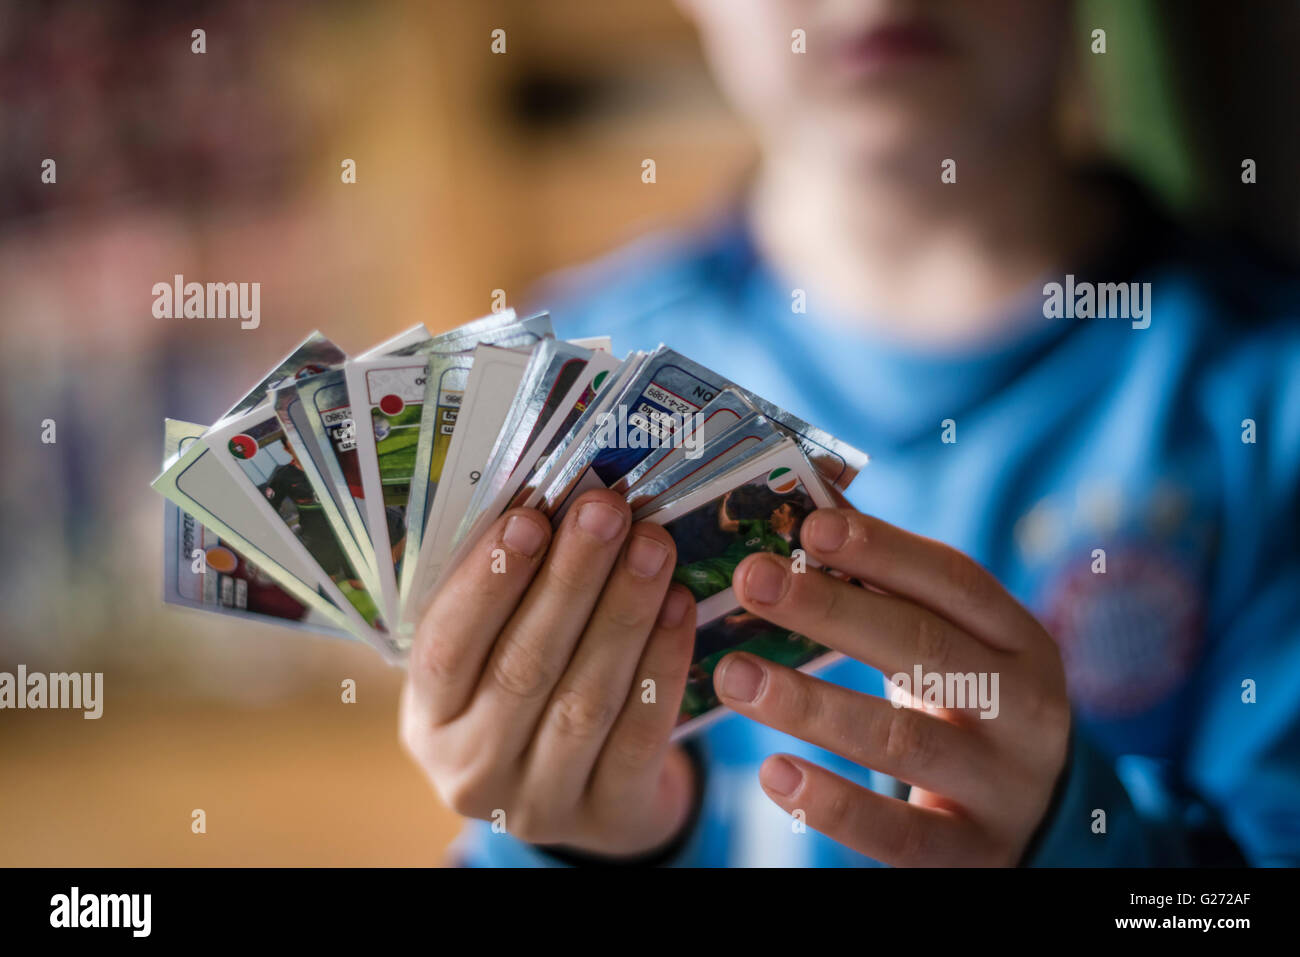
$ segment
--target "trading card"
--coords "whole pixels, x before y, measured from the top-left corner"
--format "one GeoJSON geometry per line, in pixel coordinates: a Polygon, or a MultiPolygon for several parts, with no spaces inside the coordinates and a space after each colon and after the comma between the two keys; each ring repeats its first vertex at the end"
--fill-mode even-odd
{"type": "MultiPolygon", "coordinates": [[[[340,349],[318,332],[313,331],[289,354],[285,357],[256,385],[230,408],[224,418],[247,411],[261,403],[271,389],[285,382],[303,378],[341,365],[348,358],[340,349]]],[[[176,466],[175,460],[164,464],[163,472],[157,479],[163,479],[170,470],[176,466]]]]}
{"type": "MultiPolygon", "coordinates": [[[[506,447],[523,447],[518,460],[504,482],[496,482],[497,489],[492,500],[478,510],[465,515],[454,539],[458,547],[467,546],[501,513],[512,507],[532,504],[537,483],[542,480],[542,468],[552,458],[560,454],[562,439],[575,433],[598,406],[598,398],[617,381],[623,363],[607,353],[586,351],[586,360],[571,354],[573,347],[553,349],[545,342],[538,352],[547,351],[540,362],[536,353],[530,366],[543,365],[549,370],[539,381],[547,391],[529,400],[527,408],[506,447]]],[[[529,383],[526,370],[524,387],[529,383]]]]}
{"type": "MultiPolygon", "coordinates": [[[[431,356],[426,382],[426,398],[422,408],[416,456],[405,514],[406,529],[404,555],[412,558],[412,563],[402,562],[404,577],[399,580],[399,596],[407,590],[415,556],[419,551],[433,496],[432,486],[436,486],[453,429],[456,411],[472,361],[472,351],[480,342],[524,351],[541,341],[552,341],[553,337],[548,314],[541,313],[521,321],[502,324],[498,315],[489,328],[480,321],[442,335],[421,349],[431,356]],[[463,330],[475,326],[480,331],[469,333],[463,330]]],[[[514,316],[513,310],[508,310],[504,315],[514,316]]]]}
{"type": "Polygon", "coordinates": [[[744,460],[766,451],[787,436],[762,415],[754,413],[707,441],[696,458],[682,458],[654,478],[640,484],[626,496],[634,514],[646,512],[684,495],[719,475],[730,471],[744,460]]]}
{"type": "MultiPolygon", "coordinates": [[[[152,483],[154,488],[239,549],[295,598],[329,617],[331,623],[360,637],[369,629],[360,629],[348,614],[351,609],[336,605],[318,592],[319,571],[312,562],[303,562],[300,554],[287,546],[274,528],[260,523],[255,504],[202,442],[195,442],[167,462],[162,473],[152,483]]],[[[314,331],[234,405],[227,417],[257,406],[276,385],[319,373],[344,361],[346,356],[329,340],[314,331]]]]}
{"type": "MultiPolygon", "coordinates": [[[[512,398],[505,419],[495,438],[480,481],[475,485],[469,504],[460,519],[454,538],[458,543],[498,496],[512,474],[541,415],[547,414],[546,396],[556,391],[555,377],[564,372],[571,380],[584,365],[577,361],[566,364],[564,355],[557,358],[556,344],[544,343],[533,351],[523,377],[512,398]]],[[[588,352],[570,352],[566,357],[585,356],[588,352]]],[[[585,348],[569,343],[563,345],[570,350],[585,348]]]]}
{"type": "MultiPolygon", "coordinates": [[[[329,520],[334,524],[341,518],[344,527],[335,527],[341,541],[348,532],[361,556],[361,572],[372,595],[382,594],[378,565],[365,522],[363,490],[356,450],[355,431],[343,370],[334,370],[294,381],[300,403],[291,406],[292,422],[280,415],[293,444],[295,426],[329,494],[329,500],[321,496],[329,520]]],[[[359,359],[372,358],[427,341],[432,338],[422,324],[418,324],[362,354],[359,359]]],[[[310,481],[316,482],[308,463],[304,462],[310,481]]]]}
{"type": "Polygon", "coordinates": [[[566,340],[570,343],[593,351],[597,351],[612,352],[612,338],[609,336],[593,336],[591,337],[583,337],[566,340]]]}
{"type": "Polygon", "coordinates": [[[354,421],[353,439],[362,486],[363,511],[381,581],[381,604],[390,618],[397,611],[397,575],[404,546],[405,512],[414,465],[428,359],[424,356],[375,358],[344,367],[354,421]]]}
{"type": "MultiPolygon", "coordinates": [[[[423,597],[436,580],[453,544],[453,535],[473,493],[475,485],[481,480],[485,463],[530,360],[529,353],[481,344],[475,349],[458,410],[446,403],[453,416],[440,424],[450,435],[426,524],[424,536],[408,589],[399,591],[403,607],[399,630],[408,629],[423,597]]],[[[431,401],[429,393],[434,387],[432,376],[426,392],[426,410],[431,401]]]]}
{"type": "MultiPolygon", "coordinates": [[[[594,352],[583,370],[583,374],[570,388],[558,408],[570,407],[563,417],[553,416],[547,426],[537,431],[533,445],[526,449],[515,469],[491,502],[463,518],[453,540],[453,553],[442,569],[444,575],[462,561],[466,552],[500,514],[515,504],[532,505],[536,496],[535,484],[544,481],[543,468],[564,454],[566,447],[565,439],[583,432],[588,422],[602,405],[608,392],[617,392],[621,378],[629,373],[627,361],[621,362],[607,353],[594,352]],[[539,461],[542,451],[551,448],[550,455],[539,461]]],[[[441,582],[436,582],[431,590],[436,591],[441,582]]],[[[634,368],[639,356],[632,356],[634,368]]]]}
{"type": "Polygon", "coordinates": [[[548,340],[534,350],[483,472],[486,479],[477,486],[465,519],[471,521],[494,500],[509,479],[536,431],[545,425],[584,368],[593,351],[570,343],[548,340]]]}
{"type": "Polygon", "coordinates": [[[369,629],[359,629],[353,624],[354,620],[320,590],[320,570],[301,549],[295,549],[266,521],[257,504],[209,450],[204,442],[197,440],[181,445],[165,471],[154,480],[152,487],[240,552],[264,574],[330,625],[362,638],[369,629]]]}
{"type": "Polygon", "coordinates": [[[375,630],[370,641],[395,660],[398,650],[387,634],[380,606],[370,592],[324,514],[320,499],[305,475],[298,450],[289,445],[283,428],[271,407],[264,405],[242,416],[226,419],[203,435],[202,441],[231,475],[245,483],[243,487],[269,527],[275,528],[292,548],[300,550],[303,558],[319,567],[317,578],[330,601],[355,617],[354,625],[375,630]]]}
{"type": "MultiPolygon", "coordinates": [[[[472,360],[460,405],[453,420],[442,424],[450,434],[445,457],[432,493],[433,499],[419,552],[408,567],[412,569],[407,589],[399,589],[403,612],[397,627],[404,635],[411,635],[416,616],[438,577],[454,543],[454,534],[476,485],[483,479],[485,460],[531,357],[525,352],[492,346],[478,346],[472,356],[460,356],[472,360]]],[[[411,540],[411,529],[407,528],[407,546],[411,540]]]]}
{"type": "Polygon", "coordinates": [[[500,312],[483,317],[434,336],[429,340],[393,350],[388,355],[414,355],[435,352],[439,354],[452,354],[469,351],[480,342],[500,343],[503,337],[517,337],[520,332],[533,333],[537,339],[554,335],[548,312],[542,312],[520,319],[511,307],[500,312]]]}
{"type": "MultiPolygon", "coordinates": [[[[519,389],[524,401],[519,418],[511,424],[513,432],[504,444],[502,457],[498,463],[491,463],[506,475],[506,480],[517,489],[526,484],[536,464],[550,455],[555,445],[600,390],[608,376],[620,363],[605,352],[600,355],[596,365],[591,365],[598,353],[566,342],[549,342],[538,349],[519,389]]],[[[492,489],[485,486],[485,493],[492,489]]]]}
{"type": "Polygon", "coordinates": [[[474,348],[480,340],[506,346],[524,346],[552,334],[549,317],[545,313],[519,321],[509,321],[511,313],[484,318],[403,350],[398,355],[350,361],[345,366],[345,379],[355,418],[354,438],[362,483],[366,524],[377,562],[382,589],[382,605],[389,620],[397,621],[400,611],[398,584],[405,552],[406,514],[419,446],[422,414],[430,356],[451,355],[474,348]]]}
{"type": "Polygon", "coordinates": [[[417,561],[422,545],[425,526],[431,517],[431,506],[442,477],[448,450],[460,415],[463,396],[474,360],[472,353],[448,356],[432,355],[427,368],[420,429],[405,515],[405,544],[398,589],[399,601],[404,603],[413,586],[417,561]]]}
{"type": "MultiPolygon", "coordinates": [[[[314,486],[319,478],[330,498],[316,488],[326,515],[342,542],[349,533],[360,556],[360,571],[371,594],[381,594],[380,574],[361,505],[363,498],[360,469],[356,459],[356,442],[352,413],[342,368],[296,380],[293,385],[300,401],[286,409],[276,408],[292,444],[297,432],[311,462],[303,462],[303,468],[314,486]]],[[[357,359],[370,359],[429,341],[432,336],[423,324],[416,324],[364,352],[357,359]]]]}
{"type": "MultiPolygon", "coordinates": [[[[676,352],[661,346],[652,356],[637,380],[629,385],[628,420],[656,422],[674,414],[681,416],[697,413],[724,388],[733,387],[778,427],[795,439],[825,480],[844,491],[867,461],[867,456],[849,445],[810,425],[714,372],[676,352]]],[[[593,470],[606,487],[630,471],[648,455],[648,449],[626,446],[604,448],[591,465],[593,470]]]]}
{"type": "Polygon", "coordinates": [[[326,482],[335,492],[333,497],[345,522],[377,579],[378,569],[364,513],[364,495],[356,447],[355,428],[343,370],[331,371],[299,381],[296,386],[300,402],[300,411],[311,434],[322,451],[321,469],[326,482]]]}
{"type": "Polygon", "coordinates": [[[537,469],[538,477],[534,484],[535,492],[525,504],[539,508],[558,524],[570,503],[585,490],[606,487],[591,466],[597,456],[609,448],[628,447],[647,456],[660,448],[692,437],[693,431],[676,432],[671,425],[650,422],[636,413],[628,414],[630,388],[643,374],[651,355],[638,353],[626,359],[617,380],[601,399],[573,429],[571,441],[537,469]]]}
{"type": "Polygon", "coordinates": [[[343,506],[355,504],[345,486],[342,490],[329,480],[325,471],[334,456],[333,450],[319,441],[307,416],[297,385],[283,385],[272,390],[271,396],[276,415],[284,431],[289,447],[298,453],[298,461],[318,500],[321,511],[345,553],[349,562],[363,580],[367,591],[373,596],[381,593],[381,587],[368,542],[358,542],[343,514],[343,506]]]}
{"type": "Polygon", "coordinates": [[[467,333],[459,329],[438,337],[421,350],[430,354],[416,453],[405,512],[406,534],[398,588],[399,598],[410,588],[410,579],[423,537],[424,528],[454,426],[454,419],[472,361],[472,350],[480,343],[527,351],[540,342],[554,342],[548,314],[542,313],[522,321],[489,327],[478,325],[479,332],[467,333]]]}
{"type": "Polygon", "coordinates": [[[723,710],[713,689],[712,674],[722,656],[740,649],[791,668],[809,671],[835,660],[836,654],[802,635],[775,625],[741,609],[730,584],[735,569],[748,554],[765,551],[788,557],[802,556],[799,534],[804,518],[817,508],[835,505],[817,473],[792,440],[783,439],[773,449],[643,518],[663,525],[677,544],[677,562],[672,579],[688,588],[697,599],[697,631],[690,672],[674,738],[694,732],[723,710]]]}
{"type": "MultiPolygon", "coordinates": [[[[554,380],[546,395],[536,402],[530,399],[520,421],[502,428],[501,435],[509,428],[526,438],[521,442],[498,440],[494,448],[523,446],[524,450],[504,480],[494,481],[497,492],[490,502],[476,508],[472,499],[452,538],[453,550],[476,538],[475,527],[483,528],[508,508],[528,503],[536,482],[541,480],[543,466],[564,452],[565,446],[605,392],[622,374],[623,363],[607,352],[593,351],[586,360],[558,353],[559,369],[552,368],[554,380]]],[[[497,479],[490,464],[484,474],[485,480],[497,479]]],[[[480,479],[475,488],[481,488],[487,483],[480,479]]]]}
{"type": "MultiPolygon", "coordinates": [[[[620,432],[620,441],[595,444],[589,438],[550,479],[540,500],[540,507],[556,521],[563,516],[569,502],[588,488],[606,487],[632,472],[670,438],[674,429],[693,419],[726,388],[733,389],[777,427],[795,439],[825,480],[845,489],[868,459],[865,454],[813,427],[685,357],[661,345],[648,359],[607,413],[634,427],[620,432]]],[[[679,439],[668,444],[682,444],[679,439]]]]}
{"type": "MultiPolygon", "coordinates": [[[[169,500],[164,500],[164,600],[171,604],[234,617],[268,622],[337,637],[354,638],[349,632],[330,623],[330,619],[282,588],[240,549],[169,500]]],[[[165,422],[164,462],[200,437],[207,427],[168,418],[165,422]]]]}
{"type": "Polygon", "coordinates": [[[730,387],[721,391],[715,399],[707,404],[699,414],[698,425],[687,425],[692,441],[664,442],[629,472],[611,484],[610,489],[625,495],[639,483],[652,480],[664,470],[671,467],[683,458],[696,457],[702,453],[703,444],[748,416],[757,414],[755,408],[736,390],[730,387]]]}

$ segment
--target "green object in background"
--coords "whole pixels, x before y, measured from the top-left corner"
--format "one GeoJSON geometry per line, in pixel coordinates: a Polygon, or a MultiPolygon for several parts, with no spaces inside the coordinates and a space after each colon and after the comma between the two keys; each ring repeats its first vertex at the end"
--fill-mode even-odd
{"type": "Polygon", "coordinates": [[[1161,25],[1161,16],[1153,0],[1081,0],[1077,7],[1077,25],[1084,63],[1100,104],[1103,144],[1172,209],[1186,211],[1197,202],[1198,175],[1187,133],[1187,124],[1175,97],[1171,58],[1161,25]],[[1106,30],[1106,53],[1092,53],[1093,30],[1106,30]]]}

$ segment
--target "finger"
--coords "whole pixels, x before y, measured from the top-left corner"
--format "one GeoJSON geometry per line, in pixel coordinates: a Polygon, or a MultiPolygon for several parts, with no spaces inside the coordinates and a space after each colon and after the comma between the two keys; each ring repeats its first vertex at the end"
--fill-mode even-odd
{"type": "Polygon", "coordinates": [[[858,693],[743,653],[733,653],[721,660],[713,678],[721,702],[740,713],[868,767],[887,773],[909,784],[944,795],[979,811],[996,809],[996,786],[1006,782],[991,781],[988,771],[993,758],[989,745],[981,738],[949,722],[917,710],[897,707],[882,698],[858,693]]]}
{"type": "Polygon", "coordinates": [[[637,666],[625,704],[601,751],[592,778],[592,794],[596,801],[616,804],[630,797],[630,792],[644,786],[644,773],[657,765],[668,747],[669,738],[677,722],[693,652],[696,621],[696,604],[690,592],[682,586],[674,584],[668,589],[653,631],[637,666]]]}
{"type": "Polygon", "coordinates": [[[809,827],[875,860],[894,866],[946,866],[978,862],[982,843],[973,825],[947,811],[917,806],[870,791],[808,761],[788,755],[772,755],[760,766],[759,781],[768,797],[792,815],[801,810],[809,827]]]}
{"type": "Polygon", "coordinates": [[[618,554],[630,523],[630,510],[621,497],[605,489],[584,493],[556,533],[546,559],[515,612],[503,628],[488,660],[466,717],[496,740],[503,753],[521,754],[530,740],[542,711],[569,660],[618,554]]]}
{"type": "Polygon", "coordinates": [[[818,509],[805,519],[800,530],[800,543],[815,560],[886,591],[921,604],[989,644],[1004,650],[1017,650],[1043,632],[1031,615],[1003,588],[994,576],[966,555],[942,543],[910,533],[851,509],[818,509]]]}
{"type": "Polygon", "coordinates": [[[466,707],[493,643],[535,575],[551,537],[550,525],[540,513],[530,509],[512,509],[495,522],[435,594],[419,625],[408,668],[413,709],[435,726],[451,720],[466,707]]]}
{"type": "Polygon", "coordinates": [[[926,673],[955,674],[996,672],[1007,663],[1004,657],[929,610],[894,596],[873,592],[816,570],[793,573],[791,561],[764,552],[745,557],[732,576],[736,596],[746,610],[876,667],[888,676],[902,672],[910,677],[918,663],[926,673]]]}
{"type": "Polygon", "coordinates": [[[581,796],[604,741],[626,701],[633,675],[660,610],[674,565],[675,547],[672,538],[661,526],[643,523],[633,526],[618,561],[603,590],[570,663],[554,689],[529,750],[525,778],[529,792],[548,806],[569,807],[581,796]]]}

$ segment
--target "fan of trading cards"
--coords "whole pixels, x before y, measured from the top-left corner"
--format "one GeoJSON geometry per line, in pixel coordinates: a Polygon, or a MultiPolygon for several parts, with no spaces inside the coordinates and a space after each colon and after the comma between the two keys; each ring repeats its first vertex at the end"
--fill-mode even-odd
{"type": "Polygon", "coordinates": [[[667,347],[615,359],[608,340],[556,340],[548,314],[519,319],[508,309],[437,336],[418,326],[353,359],[315,332],[211,427],[168,419],[163,472],[152,485],[168,499],[165,524],[165,598],[169,602],[237,617],[270,620],[368,642],[393,663],[402,663],[420,617],[442,580],[497,517],[512,506],[536,507],[558,524],[571,501],[588,488],[608,487],[625,496],[636,519],[663,524],[677,544],[675,578],[697,596],[698,624],[693,663],[676,733],[688,733],[721,709],[712,688],[712,669],[725,653],[740,648],[795,668],[813,669],[830,656],[825,648],[741,610],[731,588],[732,571],[747,554],[762,550],[788,555],[798,548],[801,520],[814,508],[834,504],[826,486],[844,489],[866,463],[866,456],[667,347]]]}

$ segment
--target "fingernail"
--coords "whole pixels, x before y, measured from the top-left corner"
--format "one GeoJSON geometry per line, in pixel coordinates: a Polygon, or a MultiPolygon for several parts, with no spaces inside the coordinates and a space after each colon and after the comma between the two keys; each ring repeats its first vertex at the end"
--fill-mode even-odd
{"type": "Polygon", "coordinates": [[[775,756],[762,763],[759,774],[760,782],[765,788],[782,796],[790,796],[796,791],[802,782],[803,775],[799,767],[783,757],[775,756]]]}
{"type": "Polygon", "coordinates": [[[780,600],[784,594],[787,586],[787,576],[784,566],[775,560],[767,557],[751,562],[745,574],[743,586],[746,597],[753,601],[766,604],[772,604],[780,600]]]}
{"type": "Polygon", "coordinates": [[[624,516],[620,511],[603,502],[588,502],[581,507],[578,514],[578,525],[585,531],[602,542],[610,542],[623,530],[624,516]]]}
{"type": "Polygon", "coordinates": [[[844,516],[835,510],[823,509],[814,512],[805,520],[801,535],[804,541],[819,552],[834,552],[843,546],[849,536],[849,526],[844,516]]]}
{"type": "Polygon", "coordinates": [[[669,590],[661,608],[657,623],[658,628],[674,628],[682,623],[691,604],[691,599],[686,593],[676,590],[669,590]]]}
{"type": "Polygon", "coordinates": [[[627,563],[634,575],[643,578],[653,578],[661,571],[667,558],[669,549],[663,542],[646,536],[635,536],[629,544],[627,550],[627,563]]]}
{"type": "Polygon", "coordinates": [[[764,678],[764,671],[747,657],[731,657],[726,660],[721,678],[720,692],[723,697],[742,702],[751,702],[757,697],[764,678]]]}
{"type": "Polygon", "coordinates": [[[504,545],[508,548],[527,557],[531,557],[539,551],[545,540],[545,534],[538,524],[520,515],[514,515],[508,520],[502,539],[504,545]]]}

